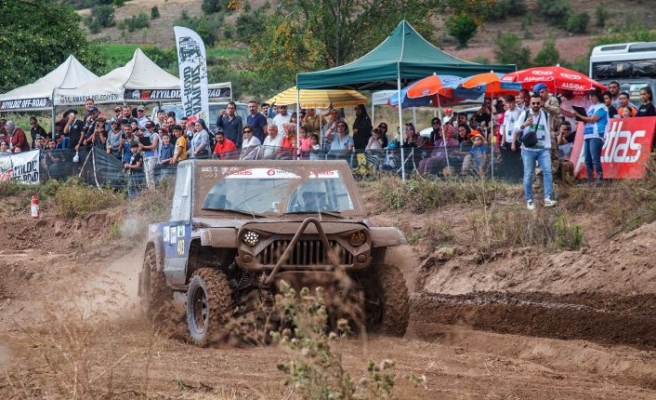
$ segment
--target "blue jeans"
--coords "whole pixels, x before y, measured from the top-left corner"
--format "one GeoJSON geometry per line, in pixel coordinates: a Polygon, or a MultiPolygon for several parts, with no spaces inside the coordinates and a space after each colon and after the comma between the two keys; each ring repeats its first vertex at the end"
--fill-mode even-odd
{"type": "Polygon", "coordinates": [[[593,181],[593,168],[597,175],[597,180],[603,180],[603,174],[601,162],[601,155],[604,142],[600,139],[596,138],[591,138],[589,139],[585,139],[583,149],[586,167],[587,182],[589,183],[593,181]]]}
{"type": "Polygon", "coordinates": [[[535,172],[535,163],[537,161],[542,171],[543,177],[543,182],[545,198],[553,199],[553,182],[551,161],[550,150],[546,149],[536,150],[530,150],[522,149],[521,152],[523,163],[524,172],[523,177],[523,183],[526,201],[533,200],[532,185],[535,172]]]}

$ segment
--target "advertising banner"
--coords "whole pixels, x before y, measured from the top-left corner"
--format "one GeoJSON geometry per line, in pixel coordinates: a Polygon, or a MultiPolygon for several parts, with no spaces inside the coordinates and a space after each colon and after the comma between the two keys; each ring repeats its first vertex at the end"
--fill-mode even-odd
{"type": "Polygon", "coordinates": [[[18,110],[30,110],[47,109],[52,107],[52,103],[51,99],[47,98],[31,98],[33,99],[10,100],[0,101],[0,111],[6,111],[6,112],[18,110]]]}
{"type": "Polygon", "coordinates": [[[39,150],[33,150],[33,151],[11,155],[4,155],[0,156],[0,182],[6,182],[13,180],[20,183],[31,184],[39,184],[40,180],[39,167],[39,150]]]}
{"type": "MultiPolygon", "coordinates": [[[[645,165],[649,158],[656,128],[656,117],[641,117],[633,118],[609,119],[609,128],[606,134],[601,156],[602,168],[605,179],[639,179],[644,176],[645,165]]],[[[586,178],[585,160],[583,150],[584,139],[583,137],[584,125],[579,123],[570,159],[574,166],[574,175],[578,178],[586,178]]]]}
{"type": "Polygon", "coordinates": [[[174,28],[178,55],[179,73],[181,84],[181,96],[184,113],[190,122],[203,118],[207,123],[209,115],[208,82],[206,62],[206,55],[204,43],[197,33],[187,28],[176,26],[174,28]]]}

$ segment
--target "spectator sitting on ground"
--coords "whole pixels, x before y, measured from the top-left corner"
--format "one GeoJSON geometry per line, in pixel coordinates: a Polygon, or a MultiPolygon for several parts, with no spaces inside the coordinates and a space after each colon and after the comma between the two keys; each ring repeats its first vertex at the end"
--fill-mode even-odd
{"type": "Polygon", "coordinates": [[[562,159],[569,159],[571,154],[572,148],[576,133],[576,130],[572,128],[568,121],[563,121],[565,122],[561,123],[557,137],[557,142],[559,146],[559,157],[562,161],[562,159]]]}
{"type": "Polygon", "coordinates": [[[233,159],[237,158],[237,147],[230,139],[226,138],[223,132],[219,131],[215,136],[216,142],[213,153],[212,158],[219,159],[233,159]]]}
{"type": "Polygon", "coordinates": [[[459,144],[458,140],[454,138],[454,131],[450,129],[444,131],[445,139],[441,138],[434,144],[434,148],[429,158],[426,158],[419,161],[418,172],[423,175],[434,173],[442,170],[448,165],[447,160],[448,152],[449,150],[444,147],[452,147],[457,148],[459,144]]]}

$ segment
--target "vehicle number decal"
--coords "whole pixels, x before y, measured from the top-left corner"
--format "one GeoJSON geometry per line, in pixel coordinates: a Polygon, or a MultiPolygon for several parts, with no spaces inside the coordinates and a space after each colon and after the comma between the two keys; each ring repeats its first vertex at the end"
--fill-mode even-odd
{"type": "Polygon", "coordinates": [[[178,255],[183,255],[185,252],[185,243],[184,236],[182,239],[178,240],[178,245],[177,247],[178,255]]]}

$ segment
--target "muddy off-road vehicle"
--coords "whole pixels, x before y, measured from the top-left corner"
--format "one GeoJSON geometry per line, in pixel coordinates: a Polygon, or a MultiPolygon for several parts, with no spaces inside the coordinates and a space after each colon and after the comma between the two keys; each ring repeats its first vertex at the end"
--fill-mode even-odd
{"type": "MultiPolygon", "coordinates": [[[[403,234],[396,228],[371,226],[361,203],[358,191],[346,161],[237,161],[197,160],[181,162],[178,166],[170,222],[149,225],[149,235],[143,266],[139,279],[139,293],[143,310],[150,315],[177,292],[186,293],[186,312],[190,340],[201,346],[207,344],[211,334],[221,329],[243,300],[256,294],[272,298],[281,279],[295,286],[322,286],[346,277],[363,302],[360,325],[371,331],[402,337],[407,328],[409,316],[408,292],[403,275],[397,266],[384,263],[388,247],[406,244],[403,234]]],[[[344,290],[326,291],[326,297],[354,296],[350,288],[347,294],[344,290]]]]}

